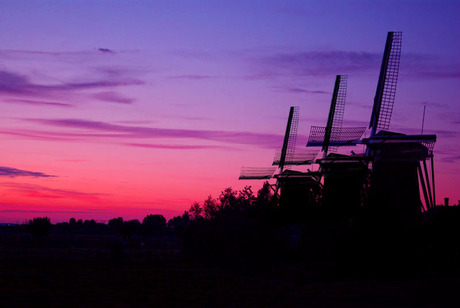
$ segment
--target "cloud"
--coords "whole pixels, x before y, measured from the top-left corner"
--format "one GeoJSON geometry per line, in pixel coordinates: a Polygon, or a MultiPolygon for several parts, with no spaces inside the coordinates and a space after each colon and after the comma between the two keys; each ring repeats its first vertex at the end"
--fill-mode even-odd
{"type": "MultiPolygon", "coordinates": [[[[243,56],[253,71],[247,78],[254,79],[265,79],[283,76],[329,76],[339,73],[356,75],[376,72],[380,69],[382,53],[377,53],[349,51],[321,51],[287,52],[267,53],[256,55],[252,51],[243,56]]],[[[437,56],[411,53],[402,53],[400,73],[413,77],[420,78],[436,79],[453,78],[460,78],[460,64],[455,58],[454,60],[437,56]]]]}
{"type": "Polygon", "coordinates": [[[113,87],[144,84],[140,81],[135,79],[114,79],[99,80],[87,82],[79,82],[43,85],[44,84],[38,84],[31,82],[27,76],[22,75],[7,71],[0,70],[0,93],[12,95],[32,96],[39,97],[45,97],[64,92],[69,92],[79,90],[86,90],[102,88],[109,88],[113,87]]]}
{"type": "Polygon", "coordinates": [[[89,209],[89,211],[73,210],[61,210],[55,209],[47,210],[43,210],[15,209],[2,209],[1,211],[0,209],[0,213],[44,213],[42,214],[49,213],[53,214],[58,213],[81,214],[91,214],[95,212],[98,212],[103,213],[108,212],[105,210],[89,209]]]}
{"type": "Polygon", "coordinates": [[[52,141],[70,141],[74,140],[73,138],[69,137],[65,137],[57,135],[53,136],[50,136],[45,133],[41,132],[33,131],[27,130],[29,131],[22,130],[20,131],[0,131],[0,134],[21,137],[35,140],[52,141]]]}
{"type": "Polygon", "coordinates": [[[98,51],[102,53],[114,54],[113,53],[115,52],[111,50],[112,49],[104,48],[98,48],[98,51]]]}
{"type": "Polygon", "coordinates": [[[456,163],[460,161],[460,154],[454,153],[448,153],[450,154],[442,155],[441,153],[441,161],[447,163],[456,163]]]}
{"type": "Polygon", "coordinates": [[[303,94],[301,93],[314,94],[331,94],[330,92],[318,90],[311,90],[299,88],[292,88],[286,87],[288,88],[278,87],[272,87],[275,89],[292,93],[298,93],[303,94]]]}
{"type": "Polygon", "coordinates": [[[101,196],[105,196],[107,194],[95,193],[87,193],[74,190],[64,189],[49,188],[44,186],[25,183],[2,183],[2,187],[7,187],[19,193],[24,197],[39,198],[62,199],[73,199],[85,201],[97,201],[101,196]]]}
{"type": "Polygon", "coordinates": [[[148,144],[130,143],[126,143],[126,145],[130,146],[146,148],[160,149],[181,150],[192,150],[211,149],[220,148],[224,148],[226,147],[211,145],[179,145],[153,144],[148,144]]]}
{"type": "Polygon", "coordinates": [[[73,105],[72,104],[64,103],[53,102],[45,101],[39,101],[23,99],[7,99],[2,102],[13,103],[22,104],[38,106],[42,106],[61,107],[73,107],[73,105]]]}
{"type": "Polygon", "coordinates": [[[270,55],[252,59],[261,71],[257,74],[266,75],[284,75],[307,76],[321,76],[334,75],[338,72],[342,72],[348,74],[352,72],[360,72],[378,69],[381,55],[372,53],[364,52],[328,51],[309,51],[310,52],[277,53],[270,55]]]}
{"type": "Polygon", "coordinates": [[[406,54],[404,52],[401,56],[401,65],[400,72],[411,77],[415,77],[423,79],[456,79],[460,78],[460,62],[456,59],[449,59],[448,57],[444,57],[432,55],[410,53],[406,54]]]}
{"type": "Polygon", "coordinates": [[[116,92],[110,91],[106,92],[103,92],[97,93],[92,96],[94,98],[101,101],[117,103],[124,104],[130,104],[134,102],[134,99],[128,98],[116,92]]]}
{"type": "Polygon", "coordinates": [[[174,75],[176,76],[171,76],[168,78],[173,79],[182,79],[195,80],[212,79],[217,78],[216,76],[202,75],[174,75]]]}
{"type": "Polygon", "coordinates": [[[171,50],[169,53],[172,55],[190,60],[200,60],[208,62],[211,60],[215,60],[219,55],[214,53],[201,50],[193,50],[181,49],[177,49],[175,50],[171,50]]]}
{"type": "Polygon", "coordinates": [[[35,172],[18,169],[9,167],[0,166],[0,176],[3,177],[12,177],[10,178],[19,177],[56,177],[55,175],[51,175],[45,174],[41,172],[35,172]]]}
{"type": "Polygon", "coordinates": [[[89,55],[94,54],[94,51],[84,50],[86,51],[51,51],[29,50],[20,50],[4,49],[0,49],[0,57],[7,58],[7,57],[24,56],[29,56],[33,55],[44,56],[61,57],[66,56],[76,56],[89,55]]]}
{"type": "MultiPolygon", "coordinates": [[[[216,141],[235,144],[243,144],[252,145],[269,148],[273,148],[278,146],[282,139],[280,135],[258,133],[246,132],[236,132],[213,130],[174,129],[120,125],[96,121],[92,121],[77,119],[29,119],[26,121],[31,121],[45,125],[60,127],[83,129],[88,130],[93,132],[85,133],[46,132],[33,132],[39,136],[44,134],[49,136],[61,138],[83,137],[136,138],[165,138],[196,139],[216,141]],[[105,132],[102,134],[94,132],[105,132]]],[[[27,132],[32,135],[34,133],[27,132]]]]}

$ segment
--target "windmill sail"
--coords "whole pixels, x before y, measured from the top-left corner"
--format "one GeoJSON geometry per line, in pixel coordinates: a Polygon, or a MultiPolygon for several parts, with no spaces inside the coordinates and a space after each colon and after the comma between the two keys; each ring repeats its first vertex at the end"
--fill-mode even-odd
{"type": "MultiPolygon", "coordinates": [[[[318,151],[304,151],[300,152],[296,151],[292,155],[285,159],[284,164],[285,166],[294,165],[306,165],[311,164],[314,160],[318,153],[318,151]]],[[[276,151],[273,163],[274,167],[276,165],[280,165],[281,159],[281,153],[280,151],[276,151]]]]}
{"type": "Polygon", "coordinates": [[[299,112],[299,107],[290,107],[289,117],[288,119],[283,145],[281,151],[279,162],[279,167],[282,173],[287,161],[292,161],[294,154],[295,149],[297,132],[298,128],[299,112]]]}
{"type": "MultiPolygon", "coordinates": [[[[333,139],[337,139],[340,135],[340,128],[342,127],[343,117],[345,106],[346,93],[347,89],[347,76],[341,75],[337,75],[336,77],[329,115],[325,131],[324,141],[322,146],[322,150],[326,156],[330,145],[331,136],[333,139]]],[[[331,149],[332,151],[336,151],[336,149],[331,149]]]]}
{"type": "Polygon", "coordinates": [[[395,97],[399,69],[402,41],[402,32],[389,32],[387,38],[377,87],[369,128],[371,128],[371,138],[376,134],[377,130],[386,130],[389,128],[395,97]]]}
{"type": "MultiPolygon", "coordinates": [[[[329,147],[335,147],[351,145],[356,145],[359,141],[367,127],[343,127],[341,128],[332,128],[331,137],[329,141],[329,147]]],[[[326,133],[326,127],[312,126],[310,132],[309,139],[307,145],[308,147],[313,146],[323,146],[324,141],[326,133]]]]}
{"type": "Polygon", "coordinates": [[[326,127],[312,126],[310,132],[310,134],[307,146],[321,146],[325,157],[327,155],[328,151],[335,152],[338,146],[351,145],[355,145],[365,131],[365,127],[352,127],[342,128],[343,117],[344,113],[347,88],[347,75],[337,75],[336,77],[332,99],[326,127]]]}
{"type": "Polygon", "coordinates": [[[240,180],[247,179],[245,180],[254,179],[268,179],[272,178],[275,171],[276,171],[276,167],[242,167],[241,170],[239,178],[240,180]]]}
{"type": "MultiPolygon", "coordinates": [[[[280,173],[283,172],[285,166],[294,165],[301,165],[311,161],[310,154],[306,155],[302,154],[298,155],[294,155],[295,149],[299,115],[299,107],[290,107],[290,110],[287,124],[283,144],[281,150],[275,154],[275,160],[273,163],[274,166],[278,166],[280,170],[280,173]]],[[[239,178],[240,180],[251,179],[268,179],[273,178],[277,167],[242,167],[239,178]]]]}

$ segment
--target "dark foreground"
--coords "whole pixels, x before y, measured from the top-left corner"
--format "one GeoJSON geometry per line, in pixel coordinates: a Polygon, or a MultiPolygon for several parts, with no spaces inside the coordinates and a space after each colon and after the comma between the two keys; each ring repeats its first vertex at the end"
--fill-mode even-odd
{"type": "Polygon", "coordinates": [[[245,212],[236,207],[210,219],[200,218],[188,222],[188,226],[180,229],[178,223],[175,228],[143,229],[138,224],[122,223],[127,227],[137,227],[137,232],[119,232],[136,230],[131,228],[117,229],[112,226],[87,223],[52,226],[48,235],[33,233],[34,229],[21,226],[0,228],[0,307],[460,307],[460,224],[460,207],[439,209],[424,216],[422,221],[411,225],[404,221],[398,225],[393,216],[384,217],[368,215],[354,222],[335,217],[316,215],[314,220],[296,224],[277,222],[278,215],[250,215],[255,207],[245,212]]]}
{"type": "Polygon", "coordinates": [[[2,258],[0,266],[1,307],[156,307],[458,307],[459,301],[457,292],[460,286],[458,278],[382,279],[355,279],[335,277],[327,264],[319,264],[314,268],[308,268],[299,264],[281,265],[273,264],[273,269],[268,274],[217,267],[191,265],[178,260],[172,261],[160,260],[138,261],[103,259],[52,259],[22,256],[2,258]]]}

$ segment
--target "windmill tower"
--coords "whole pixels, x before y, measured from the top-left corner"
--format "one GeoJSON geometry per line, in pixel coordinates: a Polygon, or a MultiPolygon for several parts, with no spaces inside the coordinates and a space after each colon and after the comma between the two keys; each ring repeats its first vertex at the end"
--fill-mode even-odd
{"type": "Polygon", "coordinates": [[[302,208],[316,202],[319,191],[317,173],[308,171],[307,172],[292,170],[292,166],[308,165],[313,162],[318,153],[317,151],[300,151],[296,150],[296,140],[299,116],[299,107],[290,107],[284,138],[281,150],[275,152],[275,156],[272,165],[276,167],[242,167],[239,180],[254,179],[276,179],[276,184],[272,185],[273,190],[280,198],[280,204],[285,207],[302,208]]]}
{"type": "Polygon", "coordinates": [[[316,161],[320,166],[320,173],[324,184],[322,204],[334,214],[348,214],[352,212],[352,208],[356,208],[360,206],[362,197],[364,179],[367,173],[367,169],[363,156],[356,155],[350,156],[346,155],[336,154],[338,146],[347,146],[356,145],[366,129],[365,127],[342,127],[346,96],[347,86],[347,76],[337,74],[326,127],[311,126],[307,147],[316,146],[321,146],[323,154],[321,158],[316,161]]]}
{"type": "Polygon", "coordinates": [[[388,131],[394,104],[401,52],[402,32],[389,32],[387,38],[372,112],[369,127],[371,131],[369,138],[363,139],[363,143],[367,145],[366,155],[371,173],[370,180],[370,206],[380,213],[388,213],[388,217],[405,222],[417,216],[421,211],[426,210],[434,206],[435,202],[433,150],[437,135],[407,135],[388,131]],[[431,160],[431,180],[427,167],[427,160],[431,160]],[[421,202],[419,186],[423,192],[425,205],[421,202]]]}
{"type": "Polygon", "coordinates": [[[278,165],[279,169],[278,173],[273,176],[276,178],[276,186],[275,193],[279,192],[280,200],[280,205],[286,214],[292,217],[299,215],[303,216],[304,212],[310,206],[316,204],[320,189],[317,172],[292,170],[292,165],[308,165],[312,163],[318,152],[317,151],[309,152],[295,150],[298,125],[298,107],[291,107],[283,145],[278,160],[278,153],[275,154],[273,165],[278,165]]]}

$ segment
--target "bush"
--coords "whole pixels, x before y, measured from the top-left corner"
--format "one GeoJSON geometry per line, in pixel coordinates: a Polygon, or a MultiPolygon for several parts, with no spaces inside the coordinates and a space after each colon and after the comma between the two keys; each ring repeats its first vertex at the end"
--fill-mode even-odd
{"type": "Polygon", "coordinates": [[[34,236],[38,237],[42,237],[48,235],[50,232],[51,225],[50,218],[48,217],[38,217],[31,220],[29,222],[29,232],[34,236]]]}

